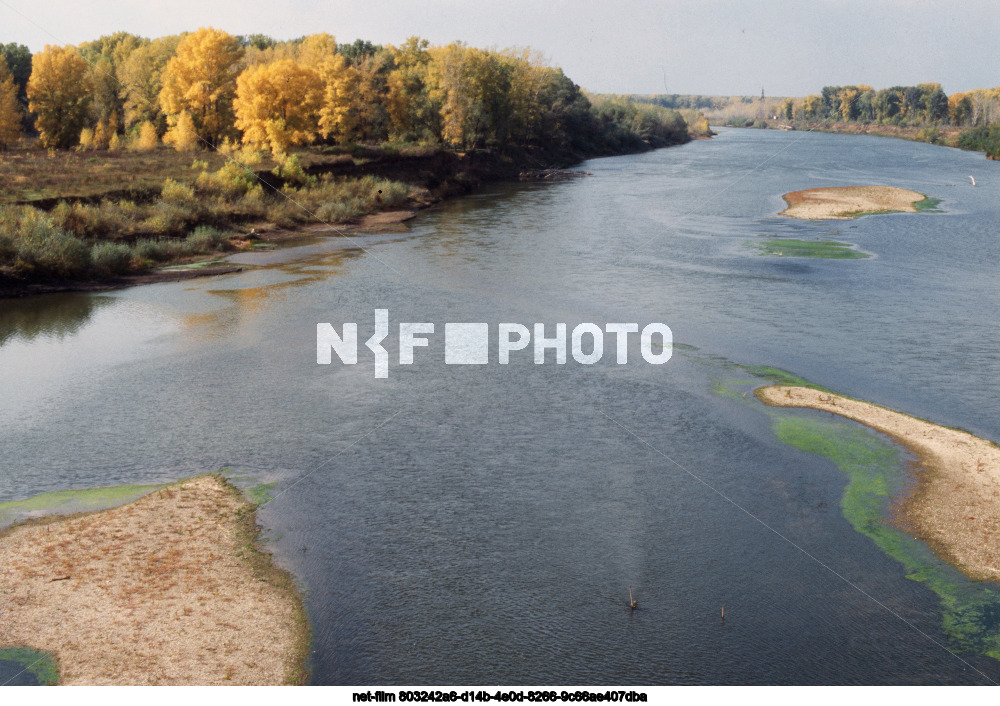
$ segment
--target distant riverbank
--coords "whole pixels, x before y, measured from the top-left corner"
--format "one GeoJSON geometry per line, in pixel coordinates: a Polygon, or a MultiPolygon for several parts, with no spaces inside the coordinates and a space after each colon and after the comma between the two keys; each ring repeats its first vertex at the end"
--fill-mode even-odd
{"type": "Polygon", "coordinates": [[[745,125],[727,125],[723,127],[762,129],[771,129],[791,131],[820,132],[839,134],[853,134],[889,137],[959,148],[958,138],[969,129],[949,126],[903,126],[890,124],[820,121],[797,121],[785,120],[763,121],[751,120],[745,125]]]}

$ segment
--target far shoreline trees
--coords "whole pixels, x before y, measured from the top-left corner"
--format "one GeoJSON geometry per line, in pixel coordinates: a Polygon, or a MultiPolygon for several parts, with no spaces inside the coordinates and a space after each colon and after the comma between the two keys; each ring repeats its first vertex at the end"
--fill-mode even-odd
{"type": "MultiPolygon", "coordinates": [[[[0,45],[3,60],[12,66],[12,81],[0,77],[0,122],[4,126],[0,146],[19,142],[11,126],[15,113],[45,149],[153,150],[162,142],[179,151],[247,148],[268,151],[281,161],[296,147],[362,144],[418,144],[462,151],[513,147],[571,151],[583,157],[685,142],[696,127],[674,110],[639,108],[625,100],[589,97],[559,69],[549,66],[539,54],[523,49],[480,49],[457,41],[440,47],[413,36],[397,48],[360,40],[339,45],[332,35],[321,33],[284,41],[261,35],[235,36],[211,27],[192,32],[150,40],[121,31],[78,46],[48,47],[33,57],[22,45],[0,45]],[[11,85],[18,101],[23,78],[26,103],[18,107],[10,102],[11,85]]],[[[691,116],[706,132],[708,126],[700,116],[691,116]]]]}

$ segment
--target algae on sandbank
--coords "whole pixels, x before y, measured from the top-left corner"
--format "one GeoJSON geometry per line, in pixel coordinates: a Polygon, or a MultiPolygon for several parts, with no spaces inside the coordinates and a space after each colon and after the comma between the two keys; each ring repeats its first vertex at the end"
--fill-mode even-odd
{"type": "Polygon", "coordinates": [[[917,212],[916,203],[925,201],[928,196],[915,191],[889,186],[846,186],[816,188],[786,193],[782,197],[789,206],[778,215],[811,220],[837,220],[857,218],[861,216],[903,212],[917,212]]]}
{"type": "Polygon", "coordinates": [[[764,380],[775,386],[807,387],[818,396],[827,397],[833,393],[788,371],[768,366],[739,365],[726,361],[722,367],[747,373],[744,377],[713,378],[712,392],[742,404],[753,405],[769,417],[773,433],[782,442],[794,448],[824,457],[845,473],[847,480],[840,502],[842,515],[854,530],[870,538],[881,551],[902,565],[906,577],[929,588],[940,599],[942,628],[953,650],[983,655],[1000,661],[1000,588],[992,583],[974,580],[936,554],[928,543],[914,537],[896,522],[900,498],[913,488],[912,465],[903,455],[902,449],[870,427],[852,422],[821,419],[816,412],[762,405],[754,393],[764,380]]]}

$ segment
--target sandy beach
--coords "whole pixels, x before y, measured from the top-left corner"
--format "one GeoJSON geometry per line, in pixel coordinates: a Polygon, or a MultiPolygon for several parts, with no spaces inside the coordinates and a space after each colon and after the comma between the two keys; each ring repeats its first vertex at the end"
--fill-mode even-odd
{"type": "Polygon", "coordinates": [[[780,215],[796,218],[815,220],[838,219],[849,219],[865,214],[891,211],[896,212],[916,212],[915,203],[924,200],[924,195],[914,191],[888,186],[851,186],[849,187],[825,187],[787,193],[783,197],[788,206],[780,215]]]}
{"type": "Polygon", "coordinates": [[[938,555],[974,579],[1000,582],[1000,446],[965,432],[944,427],[875,405],[804,387],[771,386],[756,390],[757,397],[767,405],[787,407],[805,407],[829,412],[859,422],[888,435],[909,448],[920,459],[915,491],[902,501],[895,520],[903,529],[930,545],[938,555]]]}
{"type": "Polygon", "coordinates": [[[117,508],[74,516],[44,518],[0,532],[0,647],[29,647],[52,653],[58,662],[60,684],[127,684],[270,685],[302,682],[309,635],[301,601],[289,574],[273,565],[270,556],[257,550],[254,505],[218,476],[203,476],[173,484],[117,508]]]}

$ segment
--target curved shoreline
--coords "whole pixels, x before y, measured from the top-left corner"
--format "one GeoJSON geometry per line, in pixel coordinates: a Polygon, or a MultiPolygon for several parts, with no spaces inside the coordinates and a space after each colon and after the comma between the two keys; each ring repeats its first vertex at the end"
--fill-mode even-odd
{"type": "Polygon", "coordinates": [[[792,192],[782,195],[789,207],[778,214],[788,217],[811,220],[850,219],[865,215],[898,212],[918,212],[915,204],[925,199],[925,195],[915,191],[889,186],[848,186],[846,187],[823,187],[792,192]]]}
{"type": "Polygon", "coordinates": [[[177,482],[122,506],[90,513],[40,518],[0,532],[0,646],[26,646],[52,654],[58,663],[59,684],[233,684],[254,685],[303,683],[309,636],[302,600],[289,573],[276,567],[257,545],[256,506],[220,476],[208,475],[177,482]]]}
{"type": "Polygon", "coordinates": [[[991,442],[961,431],[941,426],[872,404],[806,387],[776,385],[756,389],[755,396],[769,406],[809,408],[832,413],[856,421],[891,437],[911,450],[920,459],[915,492],[901,501],[895,520],[907,531],[926,543],[942,558],[974,579],[1000,582],[1000,447],[991,442]]]}

